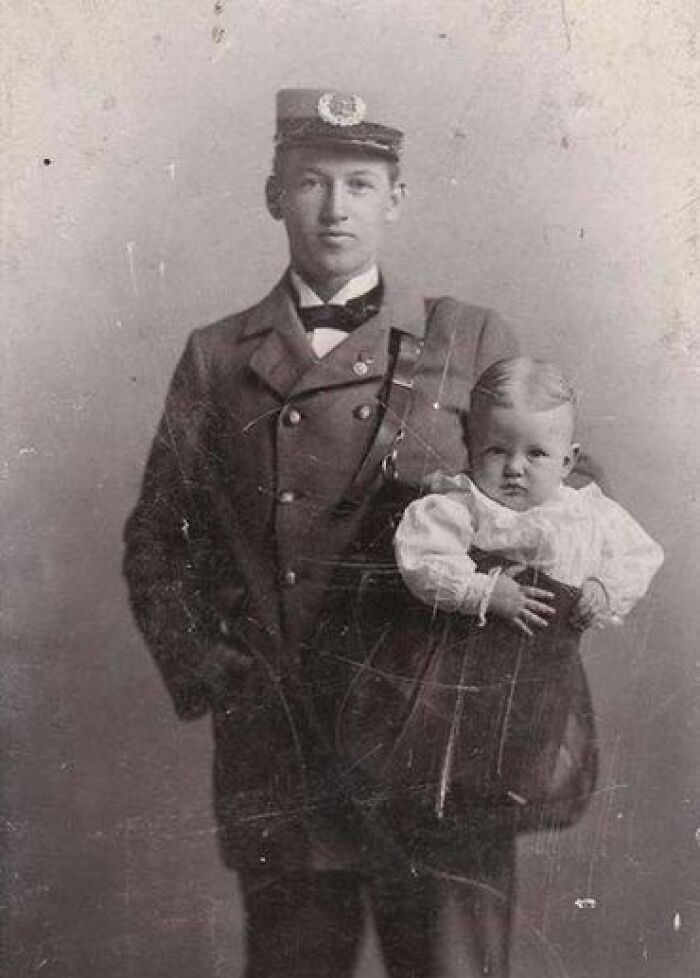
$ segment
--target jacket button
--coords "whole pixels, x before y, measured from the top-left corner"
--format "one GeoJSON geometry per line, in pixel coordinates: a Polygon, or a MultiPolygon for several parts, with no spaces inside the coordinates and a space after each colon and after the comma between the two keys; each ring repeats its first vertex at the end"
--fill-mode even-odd
{"type": "Polygon", "coordinates": [[[353,412],[355,418],[363,421],[369,419],[372,415],[373,411],[371,406],[366,404],[362,404],[355,408],[353,412]]]}
{"type": "Polygon", "coordinates": [[[284,572],[282,580],[286,587],[292,587],[296,584],[297,580],[297,576],[294,570],[288,570],[284,572]]]}
{"type": "Polygon", "coordinates": [[[367,375],[369,371],[369,365],[363,360],[359,360],[353,364],[353,370],[356,375],[360,377],[367,375]]]}
{"type": "Polygon", "coordinates": [[[291,490],[284,490],[279,492],[278,497],[278,501],[282,504],[289,504],[295,501],[296,497],[296,493],[291,490]]]}
{"type": "Polygon", "coordinates": [[[294,426],[298,425],[302,421],[302,416],[299,410],[291,406],[285,413],[284,420],[287,425],[294,426]]]}

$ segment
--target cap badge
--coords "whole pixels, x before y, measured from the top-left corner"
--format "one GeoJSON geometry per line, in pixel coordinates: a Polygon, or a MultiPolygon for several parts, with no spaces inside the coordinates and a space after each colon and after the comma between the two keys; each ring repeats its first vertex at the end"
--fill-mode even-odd
{"type": "Polygon", "coordinates": [[[342,95],[328,91],[320,96],[317,106],[318,114],[323,121],[331,125],[346,127],[358,125],[364,120],[366,111],[366,104],[358,95],[342,95]]]}

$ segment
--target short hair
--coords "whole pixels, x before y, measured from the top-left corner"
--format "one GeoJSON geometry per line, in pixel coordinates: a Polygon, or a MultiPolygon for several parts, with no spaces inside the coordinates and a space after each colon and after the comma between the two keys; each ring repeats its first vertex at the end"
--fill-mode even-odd
{"type": "MultiPolygon", "coordinates": [[[[388,169],[389,181],[392,187],[399,183],[401,174],[399,161],[390,157],[386,157],[380,154],[361,147],[353,147],[351,151],[359,157],[363,156],[369,159],[378,160],[386,163],[388,169]]],[[[294,150],[298,146],[289,146],[285,147],[277,147],[274,152],[272,164],[272,174],[275,178],[280,179],[282,174],[282,168],[285,155],[294,150]]]]}
{"type": "Polygon", "coordinates": [[[472,389],[469,414],[497,407],[510,408],[522,405],[534,411],[549,410],[568,403],[575,413],[576,399],[575,391],[569,380],[557,366],[547,361],[525,357],[512,357],[496,361],[483,372],[472,389]]]}

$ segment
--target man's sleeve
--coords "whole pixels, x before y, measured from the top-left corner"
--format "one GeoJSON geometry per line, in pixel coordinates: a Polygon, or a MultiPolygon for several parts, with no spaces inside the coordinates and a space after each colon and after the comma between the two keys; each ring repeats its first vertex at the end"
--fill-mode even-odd
{"type": "Polygon", "coordinates": [[[177,367],[168,392],[164,412],[148,458],[139,499],[125,527],[125,553],[123,567],[134,617],[153,655],[171,695],[178,717],[191,720],[204,714],[208,708],[207,687],[201,668],[211,643],[212,617],[206,590],[207,564],[211,558],[211,505],[211,453],[207,451],[210,411],[205,368],[198,346],[197,334],[193,334],[177,367]]]}
{"type": "Polygon", "coordinates": [[[475,368],[475,380],[492,364],[499,360],[519,355],[521,350],[513,330],[506,320],[497,312],[489,310],[485,317],[478,344],[475,368]]]}

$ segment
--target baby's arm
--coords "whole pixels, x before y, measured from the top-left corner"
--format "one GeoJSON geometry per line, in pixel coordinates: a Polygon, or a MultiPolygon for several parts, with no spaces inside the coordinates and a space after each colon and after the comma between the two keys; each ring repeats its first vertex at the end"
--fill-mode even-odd
{"type": "Polygon", "coordinates": [[[482,618],[487,609],[507,620],[525,634],[532,635],[532,627],[544,627],[554,611],[546,602],[553,597],[551,593],[538,588],[520,585],[513,579],[524,567],[515,567],[498,576],[478,573],[469,552],[474,536],[474,526],[467,493],[431,494],[410,504],[403,516],[395,537],[395,549],[398,567],[408,588],[418,599],[431,606],[447,612],[457,612],[482,618]]]}
{"type": "Polygon", "coordinates": [[[476,573],[475,564],[468,554],[475,534],[466,494],[450,494],[429,494],[411,503],[406,509],[396,532],[394,543],[397,563],[405,584],[414,595],[425,603],[445,611],[465,610],[469,607],[476,613],[489,576],[476,573]]]}
{"type": "Polygon", "coordinates": [[[610,603],[607,590],[603,583],[596,577],[589,577],[582,581],[580,597],[571,615],[570,624],[578,630],[583,630],[595,624],[603,625],[609,620],[610,608],[610,603]]]}
{"type": "Polygon", "coordinates": [[[600,566],[583,582],[581,598],[572,618],[572,624],[580,628],[585,628],[592,624],[603,625],[621,620],[645,594],[654,575],[663,561],[663,550],[623,508],[600,492],[594,499],[594,513],[602,529],[603,539],[600,566]]]}

